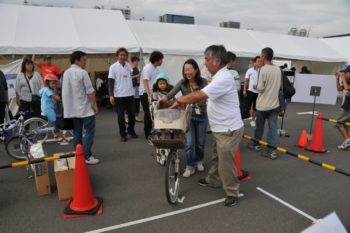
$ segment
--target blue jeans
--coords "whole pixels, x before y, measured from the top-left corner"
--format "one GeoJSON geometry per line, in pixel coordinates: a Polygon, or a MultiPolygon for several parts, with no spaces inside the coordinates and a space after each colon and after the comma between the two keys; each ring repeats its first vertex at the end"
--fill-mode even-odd
{"type": "Polygon", "coordinates": [[[200,115],[192,115],[189,130],[186,134],[186,136],[187,144],[185,149],[186,153],[187,161],[187,169],[194,170],[195,166],[202,163],[204,158],[204,154],[206,137],[208,122],[207,114],[204,114],[200,115]]]}
{"type": "Polygon", "coordinates": [[[87,159],[92,155],[91,150],[92,145],[93,145],[95,134],[95,117],[93,114],[93,116],[82,118],[73,118],[74,129],[73,130],[73,143],[75,148],[77,144],[81,144],[83,145],[85,158],[87,159]],[[83,136],[83,127],[85,130],[85,135],[83,139],[83,136]]]}
{"type": "Polygon", "coordinates": [[[277,139],[278,137],[277,130],[278,114],[276,109],[272,109],[274,110],[265,111],[261,111],[257,110],[256,117],[256,122],[255,139],[260,140],[261,140],[264,133],[265,120],[266,121],[267,119],[269,130],[267,136],[267,143],[272,146],[277,146],[277,139]]]}

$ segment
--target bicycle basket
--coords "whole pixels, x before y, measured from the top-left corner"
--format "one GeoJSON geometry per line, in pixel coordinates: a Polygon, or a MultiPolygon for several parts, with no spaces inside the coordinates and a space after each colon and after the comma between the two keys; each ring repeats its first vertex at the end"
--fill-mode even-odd
{"type": "Polygon", "coordinates": [[[192,106],[188,105],[185,110],[179,109],[154,109],[154,128],[155,130],[160,129],[177,129],[186,132],[188,128],[191,115],[191,107],[192,106]]]}

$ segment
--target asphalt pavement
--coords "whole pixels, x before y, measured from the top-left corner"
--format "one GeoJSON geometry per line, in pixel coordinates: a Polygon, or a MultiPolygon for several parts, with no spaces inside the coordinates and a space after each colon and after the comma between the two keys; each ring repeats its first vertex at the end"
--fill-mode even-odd
{"type": "MultiPolygon", "coordinates": [[[[143,136],[143,123],[137,123],[136,130],[140,137],[126,142],[121,142],[118,134],[116,113],[108,109],[102,108],[97,117],[97,129],[93,152],[95,156],[101,160],[100,164],[88,167],[94,194],[104,198],[104,206],[103,215],[99,216],[71,219],[63,219],[63,210],[67,202],[58,200],[52,164],[50,164],[50,176],[53,194],[40,197],[36,195],[34,180],[28,179],[25,167],[0,170],[0,232],[53,232],[86,232],[113,226],[117,229],[106,232],[132,232],[153,233],[160,232],[207,233],[211,232],[220,233],[236,232],[241,233],[280,233],[299,232],[311,225],[311,220],[295,212],[257,190],[260,187],[315,218],[319,219],[335,211],[345,225],[350,225],[350,178],[314,165],[287,155],[280,155],[279,159],[273,160],[262,157],[259,153],[248,150],[246,139],[241,142],[241,153],[242,167],[249,172],[252,179],[241,183],[241,191],[244,195],[236,206],[227,208],[221,202],[200,208],[188,209],[226,197],[222,190],[202,187],[197,184],[197,180],[204,177],[205,173],[196,173],[193,177],[181,179],[181,192],[185,197],[184,203],[174,206],[168,205],[164,189],[165,169],[154,161],[151,155],[153,149],[146,142],[143,136]],[[156,216],[154,220],[148,218],[156,216]]],[[[311,111],[313,105],[291,103],[288,108],[283,127],[291,137],[280,137],[278,145],[294,152],[303,154],[316,160],[325,162],[350,172],[350,153],[336,148],[342,141],[340,135],[330,122],[323,122],[324,145],[331,152],[319,155],[295,147],[302,129],[310,129],[311,114],[299,115],[295,113],[311,111]]],[[[56,143],[45,144],[47,154],[72,150],[72,145],[61,146],[56,143]]],[[[317,105],[316,110],[322,112],[328,118],[334,117],[340,106],[317,105]]],[[[206,171],[210,164],[212,136],[208,133],[205,162],[206,171]]],[[[14,162],[6,153],[3,145],[0,145],[0,165],[14,162]]],[[[254,129],[250,127],[249,121],[245,121],[245,134],[253,136],[254,129]]],[[[181,151],[182,167],[185,168],[185,156],[181,151]]]]}

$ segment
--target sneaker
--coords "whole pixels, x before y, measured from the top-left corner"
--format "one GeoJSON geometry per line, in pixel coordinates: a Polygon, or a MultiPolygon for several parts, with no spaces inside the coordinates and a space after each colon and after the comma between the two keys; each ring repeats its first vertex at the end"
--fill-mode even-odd
{"type": "Polygon", "coordinates": [[[127,137],[125,136],[121,136],[121,142],[126,142],[127,141],[127,137]]]}
{"type": "Polygon", "coordinates": [[[148,144],[151,146],[153,146],[153,142],[152,141],[153,138],[150,134],[146,139],[148,144]]]}
{"type": "Polygon", "coordinates": [[[183,174],[182,175],[182,176],[187,178],[188,177],[192,176],[195,172],[195,170],[193,170],[186,168],[183,174]]]}
{"type": "Polygon", "coordinates": [[[277,159],[278,157],[277,153],[274,151],[263,151],[262,154],[262,156],[269,158],[273,160],[277,159]]]}
{"type": "Polygon", "coordinates": [[[255,121],[251,121],[250,123],[251,127],[256,127],[256,122],[255,121]]]}
{"type": "Polygon", "coordinates": [[[224,205],[227,207],[231,207],[237,204],[238,202],[238,198],[233,196],[227,196],[224,202],[224,205]]]}
{"type": "Polygon", "coordinates": [[[349,150],[350,148],[350,140],[345,140],[341,145],[337,146],[338,149],[343,150],[349,150]]]}
{"type": "Polygon", "coordinates": [[[99,163],[101,161],[93,156],[90,156],[89,158],[85,160],[86,164],[90,165],[94,165],[99,163]]]}
{"type": "Polygon", "coordinates": [[[202,172],[206,169],[204,168],[203,164],[199,163],[201,164],[199,164],[196,166],[197,170],[197,171],[202,172]]]}
{"type": "Polygon", "coordinates": [[[200,179],[199,181],[198,179],[198,183],[200,186],[207,187],[216,188],[220,188],[220,186],[215,186],[206,181],[206,179],[200,179]]]}
{"type": "Polygon", "coordinates": [[[250,143],[248,146],[248,148],[257,152],[261,151],[262,149],[262,147],[261,146],[254,143],[250,143]]]}

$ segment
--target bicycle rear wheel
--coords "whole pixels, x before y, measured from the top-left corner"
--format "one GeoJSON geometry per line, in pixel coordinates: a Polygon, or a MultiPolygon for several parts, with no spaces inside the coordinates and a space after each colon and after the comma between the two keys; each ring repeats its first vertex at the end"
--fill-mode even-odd
{"type": "Polygon", "coordinates": [[[180,163],[178,153],[176,150],[173,150],[169,153],[166,166],[165,185],[165,189],[166,197],[168,202],[173,205],[177,203],[178,196],[179,192],[179,187],[180,183],[179,178],[180,177],[179,164],[180,163]]]}
{"type": "Polygon", "coordinates": [[[25,139],[18,136],[14,136],[5,144],[5,148],[8,155],[17,160],[25,160],[27,159],[26,155],[27,151],[25,140],[24,142],[25,139]]]}
{"type": "Polygon", "coordinates": [[[39,142],[45,142],[47,139],[49,135],[49,131],[44,129],[50,127],[48,123],[48,122],[41,118],[37,117],[32,117],[34,118],[29,118],[29,119],[25,121],[23,125],[25,132],[26,135],[31,135],[33,144],[34,143],[41,141],[39,142]]]}

